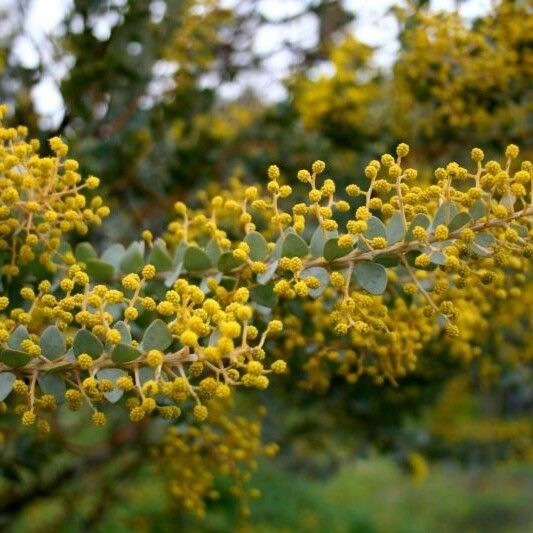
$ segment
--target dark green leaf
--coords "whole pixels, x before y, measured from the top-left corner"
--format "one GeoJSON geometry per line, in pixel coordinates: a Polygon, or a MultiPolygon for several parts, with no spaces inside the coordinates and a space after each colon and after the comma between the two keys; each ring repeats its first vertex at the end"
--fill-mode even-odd
{"type": "Polygon", "coordinates": [[[85,263],[91,259],[97,259],[98,257],[96,252],[90,243],[82,242],[77,245],[75,251],[75,256],[77,261],[85,263]]]}
{"type": "Polygon", "coordinates": [[[92,278],[97,281],[104,281],[108,280],[112,278],[115,270],[115,267],[110,263],[105,262],[97,259],[90,259],[86,261],[86,270],[88,275],[92,278]]]}
{"type": "Polygon", "coordinates": [[[133,347],[129,345],[120,343],[113,348],[111,355],[111,359],[116,363],[124,363],[129,362],[136,359],[142,355],[140,351],[133,347]]]}
{"type": "Polygon", "coordinates": [[[187,271],[195,271],[206,270],[212,267],[211,261],[209,257],[204,251],[197,247],[192,246],[186,249],[184,256],[184,266],[187,271]]]}
{"type": "Polygon", "coordinates": [[[242,262],[237,259],[233,256],[232,252],[224,252],[221,256],[218,263],[218,269],[222,272],[228,272],[242,265],[242,262]]]}
{"type": "Polygon", "coordinates": [[[250,289],[250,294],[251,300],[263,306],[272,308],[277,304],[278,298],[277,294],[273,290],[273,284],[269,284],[267,285],[261,285],[254,287],[250,289]]]}
{"type": "Polygon", "coordinates": [[[0,357],[0,360],[8,366],[12,368],[17,368],[25,366],[28,362],[32,359],[30,355],[24,352],[16,350],[8,349],[3,351],[0,357]]]}
{"type": "Polygon", "coordinates": [[[338,247],[338,238],[333,238],[326,241],[323,252],[323,256],[327,261],[331,261],[345,256],[350,253],[354,248],[351,246],[344,248],[338,247]]]}
{"type": "Polygon", "coordinates": [[[309,248],[306,242],[298,235],[293,233],[289,233],[284,237],[281,253],[282,257],[306,257],[309,253],[309,248]]]}

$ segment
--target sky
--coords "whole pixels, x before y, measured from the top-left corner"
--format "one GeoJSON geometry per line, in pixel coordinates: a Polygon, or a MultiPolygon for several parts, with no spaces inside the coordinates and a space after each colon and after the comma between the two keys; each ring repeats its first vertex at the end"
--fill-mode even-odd
{"type": "MultiPolygon", "coordinates": [[[[344,0],[345,5],[358,14],[353,28],[359,39],[368,44],[377,47],[375,59],[378,64],[386,66],[393,62],[397,48],[397,29],[394,18],[386,13],[397,0],[344,0]]],[[[229,83],[222,87],[222,95],[230,98],[237,95],[247,85],[251,85],[262,93],[267,100],[275,101],[283,98],[285,91],[282,81],[287,73],[291,58],[287,52],[281,52],[272,56],[266,64],[267,68],[263,73],[239,80],[235,83],[229,83]]],[[[26,25],[34,43],[42,42],[45,35],[56,33],[61,21],[71,6],[71,0],[32,0],[26,21],[26,25]]],[[[265,53],[279,48],[284,39],[289,38],[292,42],[305,43],[313,39],[317,22],[311,14],[285,27],[282,33],[276,25],[264,26],[255,36],[254,46],[257,52],[265,53]]],[[[54,67],[54,79],[50,78],[45,79],[34,89],[33,96],[37,111],[53,123],[61,121],[63,106],[61,96],[57,88],[57,80],[68,73],[68,63],[54,67]]],[[[259,0],[259,8],[271,18],[282,18],[298,12],[301,8],[301,0],[259,0]]],[[[32,42],[26,39],[21,39],[15,45],[15,52],[20,62],[28,66],[36,65],[39,57],[32,42]]],[[[466,0],[460,4],[460,13],[467,18],[472,18],[490,10],[492,0],[466,0]]],[[[450,10],[455,8],[456,0],[433,0],[430,5],[435,9],[450,10]]],[[[103,20],[93,31],[104,40],[109,33],[109,22],[103,20]]],[[[0,0],[0,7],[17,4],[17,0],[0,0]]],[[[40,53],[46,58],[50,52],[42,48],[40,53]]],[[[220,0],[230,6],[236,0],[220,0]]]]}

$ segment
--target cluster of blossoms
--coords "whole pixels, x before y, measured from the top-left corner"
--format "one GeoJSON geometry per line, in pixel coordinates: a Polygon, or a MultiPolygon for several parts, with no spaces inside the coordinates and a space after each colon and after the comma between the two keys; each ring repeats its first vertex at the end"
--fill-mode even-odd
{"type": "MultiPolygon", "coordinates": [[[[162,239],[155,239],[149,231],[127,248],[115,243],[99,256],[87,242],[72,249],[61,240],[62,258],[50,272],[22,273],[0,300],[0,400],[8,399],[26,426],[36,424],[45,432],[49,429],[47,418],[62,402],[73,411],[89,404],[95,425],[104,425],[106,404],[122,401],[135,423],[155,414],[168,420],[179,417],[184,406],[198,422],[209,418],[209,405],[229,398],[236,387],[267,389],[271,374],[284,374],[297,347],[304,350],[312,387],[327,388],[331,363],[352,383],[366,374],[379,384],[386,380],[394,384],[414,368],[425,344],[440,334],[460,341],[461,312],[472,291],[501,298],[520,297],[520,287],[531,275],[533,205],[531,184],[533,165],[527,160],[516,166],[518,147],[509,145],[503,162],[486,161],[480,148],[472,150],[473,172],[454,162],[436,170],[434,185],[417,181],[417,171],[403,164],[410,147],[400,143],[395,155],[385,154],[367,165],[362,180],[337,192],[334,180],[323,176],[326,164],[317,160],[309,170],[299,170],[296,190],[285,182],[278,167],[269,167],[267,187],[241,186],[204,198],[206,206],[197,210],[176,202],[177,216],[162,239]],[[271,339],[281,333],[282,341],[271,339]]],[[[98,222],[105,209],[75,211],[85,205],[74,163],[62,159],[67,150],[56,138],[51,143],[58,154],[48,174],[38,164],[25,166],[24,180],[6,163],[12,153],[3,153],[4,175],[21,199],[16,218],[31,233],[42,212],[28,213],[26,197],[31,193],[39,206],[48,206],[52,196],[60,232],[78,228],[79,220],[63,220],[68,212],[98,222]]],[[[55,240],[48,232],[36,233],[41,240],[55,240]]],[[[14,230],[13,237],[20,240],[22,232],[14,230]]],[[[21,251],[11,256],[21,263],[21,251]]]]}
{"type": "Polygon", "coordinates": [[[154,457],[161,472],[167,478],[170,493],[187,511],[200,517],[205,516],[206,500],[218,500],[222,496],[216,485],[218,477],[231,478],[232,484],[229,488],[230,494],[242,504],[240,510],[243,517],[247,517],[250,511],[247,502],[260,496],[258,489],[245,487],[257,467],[257,459],[262,456],[271,457],[277,453],[278,447],[272,443],[264,445],[261,442],[261,428],[259,420],[251,420],[242,416],[231,417],[226,414],[227,405],[219,404],[209,412],[208,423],[198,427],[190,426],[183,428],[173,426],[167,432],[160,447],[154,450],[154,457]]]}
{"type": "MultiPolygon", "coordinates": [[[[49,139],[53,155],[49,157],[39,157],[39,140],[26,141],[27,127],[20,126],[16,128],[0,127],[0,253],[2,257],[2,275],[9,277],[18,276],[25,267],[35,261],[52,271],[56,271],[58,262],[68,261],[61,248],[62,236],[74,230],[81,235],[87,234],[89,225],[99,225],[109,214],[109,208],[103,205],[102,197],[95,196],[88,205],[83,189],[97,189],[100,180],[92,175],[84,181],[78,171],[78,163],[74,160],[65,158],[68,152],[68,146],[59,138],[49,139]]],[[[0,108],[0,122],[8,108],[3,104],[0,108]]]]}

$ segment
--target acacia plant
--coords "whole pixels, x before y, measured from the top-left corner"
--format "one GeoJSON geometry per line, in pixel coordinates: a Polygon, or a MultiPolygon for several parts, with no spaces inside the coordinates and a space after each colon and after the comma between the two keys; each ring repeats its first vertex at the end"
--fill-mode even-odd
{"type": "Polygon", "coordinates": [[[110,213],[100,196],[90,196],[100,183],[95,176],[83,178],[60,137],[50,139],[51,156],[42,156],[38,141],[28,140],[26,127],[0,128],[0,213],[2,284],[0,331],[0,396],[2,412],[13,410],[24,424],[49,433],[51,414],[60,406],[77,412],[85,403],[92,412],[92,424],[104,425],[108,413],[125,409],[133,424],[153,418],[181,421],[180,429],[170,422],[158,456],[175,459],[180,475],[170,480],[170,491],[189,509],[202,514],[204,497],[213,494],[213,470],[231,474],[240,482],[246,481],[256,455],[275,452],[275,445],[261,446],[256,422],[227,418],[232,395],[236,389],[266,389],[294,364],[290,356],[295,346],[305,347],[308,387],[322,389],[330,385],[332,365],[351,384],[367,375],[377,386],[386,382],[396,386],[426,355],[424,349],[443,332],[450,347],[469,363],[475,354],[467,349],[473,336],[466,316],[470,300],[482,307],[497,299],[522,299],[522,288],[531,276],[533,205],[533,163],[519,160],[519,147],[509,144],[501,161],[486,161],[482,149],[471,149],[472,169],[452,162],[435,170],[433,180],[422,179],[406,163],[410,148],[405,144],[369,163],[364,170],[366,187],[353,183],[338,191],[324,164],[319,159],[293,179],[284,176],[276,165],[269,166],[265,181],[250,187],[235,181],[228,189],[204,195],[202,205],[192,208],[177,200],[174,219],[160,238],[148,231],[126,247],[116,242],[99,254],[87,241],[71,247],[73,232],[83,236],[110,213]],[[193,465],[212,461],[200,477],[193,465]]]}

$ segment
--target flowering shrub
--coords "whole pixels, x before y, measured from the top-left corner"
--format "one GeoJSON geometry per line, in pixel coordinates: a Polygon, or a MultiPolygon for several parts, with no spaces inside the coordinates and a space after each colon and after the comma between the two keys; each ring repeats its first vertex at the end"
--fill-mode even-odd
{"type": "Polygon", "coordinates": [[[418,180],[417,171],[404,164],[410,148],[405,144],[365,166],[365,187],[354,183],[339,191],[320,159],[299,173],[291,186],[275,164],[268,168],[266,185],[246,186],[236,181],[230,189],[204,196],[200,208],[175,203],[176,216],[160,239],[148,231],[127,247],[114,243],[100,254],[86,241],[71,248],[66,236],[73,231],[85,236],[89,225],[99,225],[110,212],[99,195],[88,199],[83,192],[99,187],[98,177],[81,178],[76,161],[67,158],[68,147],[58,138],[50,139],[51,157],[40,156],[38,141],[26,141],[26,128],[1,128],[0,220],[3,294],[0,298],[0,398],[2,411],[13,409],[24,425],[50,431],[49,417],[62,403],[73,412],[88,404],[94,425],[104,425],[109,410],[126,408],[133,423],[152,418],[206,421],[204,426],[187,425],[167,431],[157,457],[189,457],[189,470],[184,470],[181,460],[169,469],[169,490],[187,509],[202,515],[205,497],[215,497],[214,476],[229,473],[236,481],[234,493],[247,498],[255,493],[241,487],[258,454],[275,452],[275,447],[261,447],[258,425],[241,418],[231,419],[225,412],[235,388],[267,389],[273,375],[288,373],[296,347],[305,349],[306,388],[322,391],[330,387],[333,375],[340,374],[351,384],[367,375],[377,385],[388,382],[394,385],[415,369],[424,349],[443,334],[451,354],[467,365],[482,354],[479,331],[501,301],[514,299],[520,314],[527,303],[521,291],[531,277],[533,202],[531,161],[518,162],[519,147],[508,145],[502,161],[486,161],[481,148],[471,150],[472,170],[453,162],[435,170],[433,181],[418,180]],[[188,472],[207,454],[211,465],[191,485],[188,472]],[[182,484],[171,472],[177,467],[183,474],[182,484]]]}
{"type": "Polygon", "coordinates": [[[92,198],[89,209],[81,190],[99,185],[95,176],[83,182],[74,161],[65,159],[67,148],[58,138],[49,141],[55,157],[43,158],[36,155],[37,143],[24,141],[25,129],[2,129],[2,159],[3,278],[6,295],[2,297],[0,394],[3,401],[9,396],[24,423],[48,431],[47,414],[64,401],[73,411],[88,403],[95,425],[105,424],[104,403],[124,403],[134,423],[154,414],[169,419],[180,417],[183,406],[190,406],[195,419],[206,420],[209,400],[230,398],[234,387],[267,389],[272,374],[286,373],[287,361],[276,346],[281,331],[293,342],[308,342],[310,380],[320,387],[327,385],[328,377],[317,372],[322,358],[335,361],[350,383],[367,374],[378,384],[387,380],[394,384],[416,366],[421,347],[440,331],[464,344],[459,325],[466,295],[488,298],[520,297],[520,287],[530,274],[532,205],[531,162],[514,163],[520,152],[514,144],[507,147],[504,162],[487,161],[479,148],[472,149],[473,171],[452,163],[436,170],[433,185],[417,186],[417,171],[403,164],[410,147],[400,143],[395,156],[386,153],[366,166],[367,188],[351,184],[337,192],[333,178],[323,178],[326,166],[321,160],[298,173],[298,191],[285,183],[277,166],[269,167],[266,188],[254,186],[215,195],[202,210],[189,209],[179,201],[175,206],[177,217],[161,240],[146,230],[142,239],[126,248],[116,243],[99,255],[88,243],[79,243],[73,252],[62,236],[72,229],[85,233],[89,222],[99,224],[108,211],[100,197],[92,198]]]}

